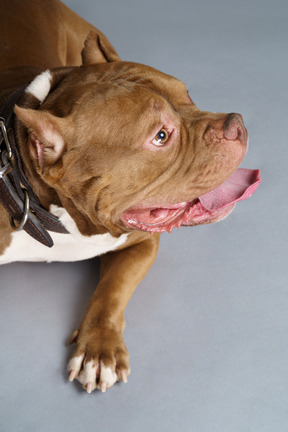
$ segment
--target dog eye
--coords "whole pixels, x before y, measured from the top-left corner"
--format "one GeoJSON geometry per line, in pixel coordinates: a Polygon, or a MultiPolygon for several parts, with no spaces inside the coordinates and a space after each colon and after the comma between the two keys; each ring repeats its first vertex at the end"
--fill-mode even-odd
{"type": "Polygon", "coordinates": [[[166,129],[162,128],[157,134],[154,138],[152,142],[153,144],[157,146],[161,146],[165,144],[168,140],[170,135],[169,136],[169,132],[166,129]]]}

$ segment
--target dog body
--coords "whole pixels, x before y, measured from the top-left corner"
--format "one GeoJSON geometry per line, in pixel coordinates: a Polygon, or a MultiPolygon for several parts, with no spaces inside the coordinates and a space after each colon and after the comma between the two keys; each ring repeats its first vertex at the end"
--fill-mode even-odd
{"type": "Polygon", "coordinates": [[[0,262],[27,261],[74,261],[102,255],[100,281],[79,329],[73,334],[72,341],[76,343],[76,348],[68,367],[70,381],[77,378],[89,393],[97,387],[104,391],[118,380],[126,382],[130,371],[129,358],[122,334],[124,327],[124,310],[133,292],[152,264],[157,254],[160,233],[181,226],[216,222],[229,214],[236,201],[249,197],[259,183],[259,174],[241,171],[235,172],[247,149],[247,133],[241,116],[237,114],[216,114],[200,111],[191,100],[183,82],[147,66],[122,61],[110,43],[102,33],[79,17],[58,0],[1,0],[2,24],[0,30],[2,42],[0,72],[0,94],[2,103],[19,87],[25,86],[25,90],[14,109],[16,117],[13,125],[24,171],[30,185],[42,207],[57,217],[68,233],[50,232],[54,245],[50,248],[30,237],[26,231],[13,231],[7,210],[0,205],[0,262]],[[238,185],[231,193],[231,183],[238,185]],[[245,176],[244,186],[239,186],[245,176]]]}
{"type": "Polygon", "coordinates": [[[98,256],[114,250],[120,246],[124,245],[127,240],[128,234],[123,234],[119,237],[113,237],[108,233],[89,236],[82,235],[77,228],[76,224],[65,209],[51,206],[50,211],[57,215],[70,233],[65,235],[58,233],[51,233],[54,244],[53,248],[48,248],[27,235],[26,231],[21,231],[12,233],[12,241],[0,257],[0,263],[2,264],[20,261],[47,262],[63,261],[70,262],[83,260],[98,256]]]}

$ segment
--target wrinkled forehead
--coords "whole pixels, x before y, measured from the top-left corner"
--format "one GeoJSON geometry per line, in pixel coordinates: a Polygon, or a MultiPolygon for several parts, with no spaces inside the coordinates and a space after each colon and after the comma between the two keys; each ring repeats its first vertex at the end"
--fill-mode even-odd
{"type": "Polygon", "coordinates": [[[158,92],[148,87],[133,83],[124,86],[118,83],[114,83],[107,86],[104,84],[90,91],[85,104],[81,104],[82,109],[75,112],[74,124],[77,125],[78,133],[84,135],[88,128],[92,141],[98,143],[105,142],[108,147],[112,146],[115,151],[120,151],[120,143],[122,148],[128,148],[137,147],[149,136],[157,132],[166,124],[173,121],[178,123],[178,117],[173,108],[166,98],[158,92]]]}
{"type": "Polygon", "coordinates": [[[191,103],[191,99],[189,98],[185,84],[178,79],[170,75],[164,73],[158,70],[148,66],[136,63],[126,62],[117,62],[113,63],[103,64],[92,67],[91,71],[93,74],[93,67],[98,84],[102,85],[107,84],[106,90],[109,92],[109,84],[115,87],[117,86],[129,92],[134,92],[135,88],[142,89],[142,95],[144,95],[144,89],[149,90],[167,99],[173,104],[180,104],[191,103]]]}
{"type": "MultiPolygon", "coordinates": [[[[123,141],[122,146],[127,147],[134,143],[136,137],[147,137],[157,133],[162,127],[173,123],[176,127],[181,120],[182,112],[179,105],[187,105],[191,106],[192,102],[188,95],[186,87],[180,80],[145,65],[125,62],[117,62],[108,64],[92,65],[76,71],[70,78],[83,85],[74,86],[73,99],[70,118],[73,123],[74,137],[80,137],[88,131],[92,141],[112,143],[123,141]]],[[[62,101],[64,95],[60,95],[62,101]]]]}

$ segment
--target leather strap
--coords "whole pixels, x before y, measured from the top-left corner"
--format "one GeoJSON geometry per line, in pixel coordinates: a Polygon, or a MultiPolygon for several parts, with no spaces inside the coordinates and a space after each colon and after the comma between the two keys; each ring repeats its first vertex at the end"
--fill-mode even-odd
{"type": "Polygon", "coordinates": [[[53,241],[47,230],[62,233],[69,233],[57,217],[53,215],[42,207],[38,198],[32,189],[25,175],[22,164],[19,150],[17,144],[13,128],[15,116],[13,109],[15,105],[23,95],[26,87],[22,87],[12,94],[0,111],[0,121],[1,125],[0,132],[0,201],[8,212],[10,216],[11,226],[15,228],[15,220],[19,224],[22,230],[22,221],[24,225],[23,228],[28,234],[41,243],[49,247],[53,247],[53,241]],[[25,206],[27,209],[27,199],[29,202],[29,209],[25,217],[25,206]]]}

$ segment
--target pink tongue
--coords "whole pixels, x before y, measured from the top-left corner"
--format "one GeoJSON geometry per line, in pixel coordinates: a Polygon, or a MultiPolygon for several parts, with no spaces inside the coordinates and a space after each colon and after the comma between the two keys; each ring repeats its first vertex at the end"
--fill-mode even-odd
{"type": "Polygon", "coordinates": [[[199,198],[200,202],[207,210],[212,211],[218,210],[228,205],[244,200],[248,198],[255,192],[259,185],[261,181],[260,175],[260,171],[256,170],[242,169],[240,168],[227,180],[221,185],[214,190],[200,197],[199,198]]]}

